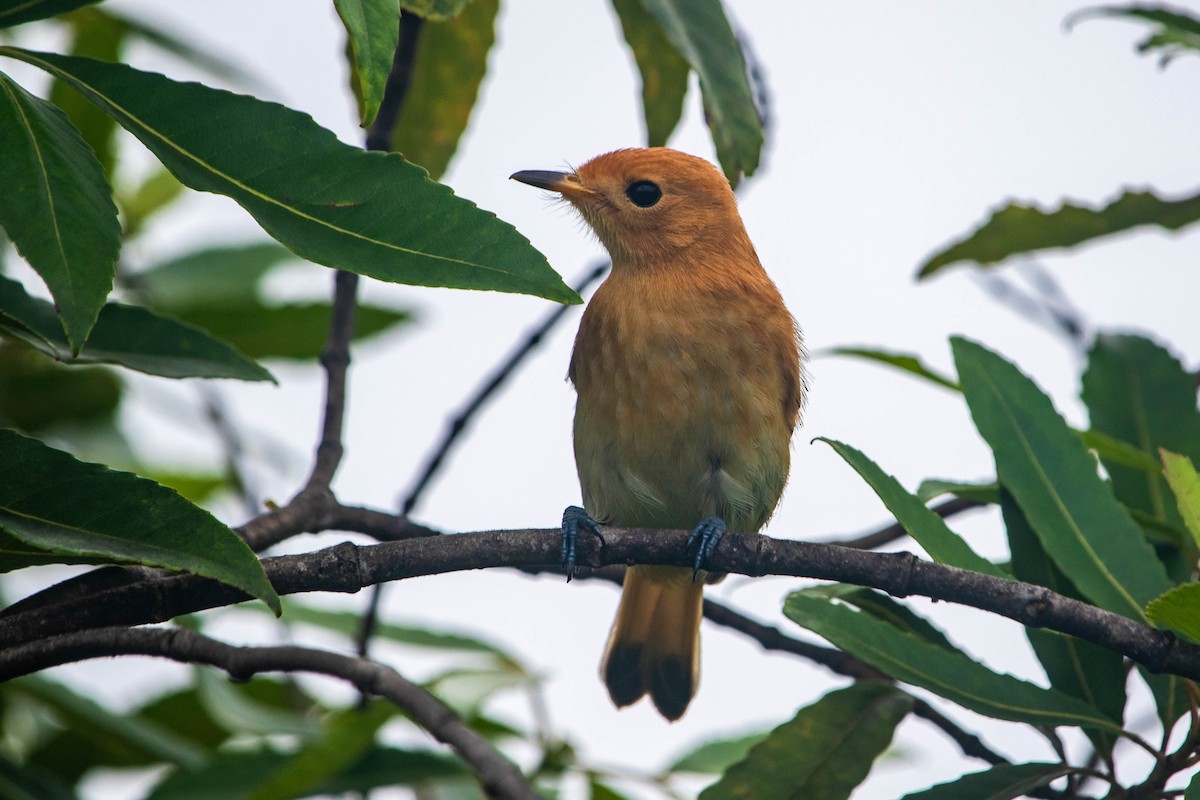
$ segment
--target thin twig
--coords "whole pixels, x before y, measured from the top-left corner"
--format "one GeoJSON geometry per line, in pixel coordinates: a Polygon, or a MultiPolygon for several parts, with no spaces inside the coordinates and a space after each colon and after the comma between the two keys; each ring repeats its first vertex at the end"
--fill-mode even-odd
{"type": "Polygon", "coordinates": [[[206,416],[222,447],[224,455],[224,467],[226,478],[239,498],[247,515],[256,515],[260,510],[258,494],[252,489],[242,463],[244,452],[240,434],[231,420],[222,398],[217,389],[209,384],[201,384],[200,393],[206,416]]]}
{"type": "MultiPolygon", "coordinates": [[[[434,449],[422,472],[402,502],[402,514],[408,515],[415,509],[430,481],[440,469],[446,457],[470,422],[498,389],[502,387],[513,374],[518,366],[540,345],[551,330],[562,320],[572,307],[561,305],[551,311],[541,323],[530,331],[504,362],[482,383],[471,397],[451,419],[438,446],[434,449]]],[[[580,294],[606,273],[610,265],[607,261],[596,265],[575,285],[575,291],[580,294]]]]}
{"type": "Polygon", "coordinates": [[[109,628],[69,634],[28,644],[18,649],[15,654],[38,664],[37,670],[93,658],[120,655],[159,656],[187,664],[204,664],[221,669],[237,680],[246,680],[260,673],[303,672],[322,674],[348,681],[365,694],[380,696],[395,704],[439,741],[449,745],[466,762],[489,796],[519,800],[540,800],[517,767],[468,726],[455,712],[427,691],[409,681],[394,670],[379,663],[319,649],[296,646],[234,646],[186,629],[164,628],[109,628]]]}
{"type": "MultiPolygon", "coordinates": [[[[871,550],[884,546],[907,536],[907,530],[898,522],[893,522],[875,531],[849,539],[839,540],[829,540],[829,543],[857,549],[871,550]]],[[[981,507],[985,504],[975,500],[962,497],[955,497],[936,505],[930,506],[930,510],[945,519],[971,509],[981,507]]]]}
{"type": "Polygon", "coordinates": [[[342,437],[346,403],[346,383],[350,357],[350,343],[354,328],[358,274],[339,270],[335,275],[333,308],[329,336],[319,360],[326,373],[326,389],[321,438],[317,448],[313,468],[303,492],[329,492],[332,481],[344,453],[342,437]]]}

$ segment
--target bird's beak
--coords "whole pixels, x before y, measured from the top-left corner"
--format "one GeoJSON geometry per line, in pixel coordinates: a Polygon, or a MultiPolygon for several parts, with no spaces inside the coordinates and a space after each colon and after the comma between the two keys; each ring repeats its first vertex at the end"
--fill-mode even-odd
{"type": "Polygon", "coordinates": [[[510,179],[547,190],[565,194],[582,188],[578,177],[573,173],[537,170],[522,170],[511,175],[510,179]]]}

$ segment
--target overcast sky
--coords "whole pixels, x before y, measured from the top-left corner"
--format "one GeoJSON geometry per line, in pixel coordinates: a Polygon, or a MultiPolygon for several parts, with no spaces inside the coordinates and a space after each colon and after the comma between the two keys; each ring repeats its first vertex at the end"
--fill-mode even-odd
{"type": "MultiPolygon", "coordinates": [[[[761,258],[803,328],[814,359],[805,427],[795,437],[791,484],[766,533],[785,538],[829,539],[870,529],[888,517],[869,489],[816,435],[843,440],[865,451],[912,489],[925,477],[990,478],[994,469],[959,397],[867,363],[818,356],[830,346],[861,345],[916,352],[941,371],[952,372],[947,337],[963,333],[999,350],[1036,378],[1074,423],[1086,423],[1077,399],[1080,353],[992,300],[965,267],[918,286],[912,276],[925,256],[976,226],[990,209],[1011,198],[1053,207],[1064,197],[1093,204],[1109,201],[1124,187],[1151,187],[1175,197],[1200,186],[1200,59],[1184,58],[1165,71],[1132,51],[1145,30],[1131,23],[1097,19],[1065,32],[1064,19],[1081,4],[1049,1],[792,4],[746,0],[731,5],[769,80],[773,125],[762,171],[741,191],[741,211],[761,258]]],[[[409,623],[431,622],[503,639],[546,677],[552,720],[596,763],[654,769],[703,739],[776,725],[841,682],[793,657],[764,656],[754,643],[705,625],[701,692],[682,722],[669,726],[644,704],[620,713],[612,709],[595,672],[618,596],[612,587],[491,572],[408,580],[388,592],[389,615],[409,623]]],[[[517,169],[553,169],[644,140],[637,73],[605,1],[520,0],[505,3],[481,101],[446,181],[459,193],[517,226],[571,283],[603,253],[567,210],[506,177],[517,169]]],[[[365,298],[419,312],[420,326],[366,344],[354,352],[345,462],[334,487],[343,501],[393,508],[454,409],[549,304],[508,295],[386,286],[367,281],[365,298]]],[[[578,312],[571,316],[476,424],[418,510],[420,520],[449,531],[554,526],[565,506],[580,500],[569,440],[574,396],[564,377],[578,312]]],[[[361,143],[342,59],[343,39],[330,3],[112,0],[105,6],[169,26],[262,77],[266,96],[306,112],[350,143],[361,143]]],[[[1200,294],[1200,235],[1146,231],[1041,260],[1095,328],[1152,330],[1194,369],[1200,356],[1195,300],[1200,294]]],[[[220,385],[237,422],[284,470],[258,472],[268,496],[285,501],[306,472],[318,419],[321,384],[317,369],[272,364],[281,387],[220,385]]],[[[191,387],[139,379],[126,426],[151,431],[142,443],[147,458],[209,462],[215,454],[195,432],[191,387]]],[[[263,235],[231,200],[196,196],[126,258],[145,265],[217,241],[247,241],[263,235]]],[[[953,760],[954,748],[923,722],[909,720],[899,730],[900,759],[878,766],[855,798],[891,798],[983,765],[953,760]]],[[[1043,683],[1017,624],[968,609],[932,609],[952,637],[996,667],[1043,683]]],[[[797,580],[732,578],[709,592],[798,636],[809,636],[782,618],[779,604],[797,580]]],[[[1002,750],[1015,758],[1050,758],[1048,749],[1021,729],[953,711],[954,717],[996,734],[1002,750]]],[[[127,667],[89,667],[68,672],[129,702],[142,691],[127,667]]],[[[695,88],[672,146],[712,158],[695,88]]],[[[1004,557],[1004,544],[992,514],[983,513],[954,524],[985,555],[1004,557]]],[[[295,269],[275,283],[281,297],[325,295],[328,273],[295,269]]],[[[133,65],[184,78],[214,79],[140,48],[129,54],[133,65]]],[[[431,668],[411,654],[382,651],[411,675],[431,668]]],[[[497,705],[500,712],[527,719],[525,702],[516,696],[497,705]]]]}

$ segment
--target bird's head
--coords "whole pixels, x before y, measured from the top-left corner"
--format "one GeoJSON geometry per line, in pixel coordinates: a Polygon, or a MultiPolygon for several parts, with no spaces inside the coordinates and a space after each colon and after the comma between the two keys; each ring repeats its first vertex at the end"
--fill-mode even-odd
{"type": "Polygon", "coordinates": [[[572,172],[521,171],[511,175],[512,179],[560,194],[575,207],[613,257],[614,269],[642,267],[674,262],[686,254],[692,263],[707,250],[718,252],[749,246],[731,187],[722,173],[706,160],[668,148],[621,149],[595,157],[572,172]]]}

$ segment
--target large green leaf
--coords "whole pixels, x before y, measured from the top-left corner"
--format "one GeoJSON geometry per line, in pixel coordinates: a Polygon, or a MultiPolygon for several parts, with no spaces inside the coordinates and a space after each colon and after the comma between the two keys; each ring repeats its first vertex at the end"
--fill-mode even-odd
{"type": "Polygon", "coordinates": [[[897,680],[926,689],[975,712],[995,718],[1037,725],[1095,727],[1118,733],[1120,725],[1089,704],[1057,690],[1042,688],[1010,675],[994,672],[961,652],[924,641],[866,613],[799,593],[792,593],[785,602],[784,613],[792,620],[828,640],[836,646],[874,666],[897,680]]]}
{"type": "MultiPolygon", "coordinates": [[[[48,98],[54,105],[63,110],[95,154],[107,175],[112,176],[116,158],[116,123],[106,114],[61,81],[54,81],[48,98]]],[[[75,56],[82,56],[107,61],[120,61],[128,29],[122,21],[94,7],[84,7],[61,18],[68,24],[71,38],[68,52],[75,56]]]]}
{"type": "Polygon", "coordinates": [[[978,344],[960,337],[952,341],[959,377],[976,426],[994,452],[1000,482],[1012,493],[1050,557],[1086,598],[1106,609],[1144,622],[1143,606],[1172,586],[1165,569],[1125,507],[1116,500],[1111,487],[1097,473],[1095,462],[1043,392],[1011,363],[978,344]]]}
{"type": "Polygon", "coordinates": [[[0,28],[8,27],[35,20],[42,19],[70,11],[76,8],[97,2],[100,0],[0,0],[0,28]]]}
{"type": "Polygon", "coordinates": [[[935,561],[942,563],[999,577],[1007,577],[1004,570],[975,553],[965,541],[951,530],[942,517],[931,510],[921,501],[902,487],[893,477],[885,472],[866,456],[851,446],[835,440],[817,437],[833,448],[841,456],[864,478],[913,539],[917,541],[935,561]]]}
{"type": "Polygon", "coordinates": [[[1172,589],[1152,601],[1147,608],[1147,615],[1153,622],[1176,630],[1195,642],[1200,643],[1200,583],[1189,583],[1172,589]]]}
{"type": "Polygon", "coordinates": [[[181,309],[199,305],[219,305],[257,296],[262,278],[275,267],[285,262],[300,263],[290,251],[272,240],[238,245],[214,247],[189,252],[147,269],[130,277],[138,291],[147,295],[148,304],[171,313],[181,309]]]}
{"type": "Polygon", "coordinates": [[[362,105],[362,126],[369,126],[375,119],[382,99],[399,39],[400,6],[393,0],[334,0],[334,5],[348,35],[351,59],[350,68],[355,77],[362,105]]]}
{"type": "Polygon", "coordinates": [[[391,149],[401,153],[409,160],[424,167],[434,179],[440,179],[450,164],[474,107],[479,88],[486,73],[488,54],[495,40],[495,24],[499,9],[499,0],[473,0],[455,19],[428,23],[423,27],[412,71],[411,82],[393,134],[391,149]]]}
{"type": "Polygon", "coordinates": [[[103,305],[87,345],[72,359],[67,351],[67,344],[50,303],[29,296],[19,283],[0,276],[0,334],[17,338],[60,361],[77,364],[117,364],[149,374],[173,378],[197,377],[226,378],[255,381],[274,381],[269,372],[227,344],[188,324],[167,318],[143,308],[116,303],[103,305]]]}
{"type": "Polygon", "coordinates": [[[912,709],[915,699],[884,682],[858,682],[844,689],[832,692],[771,732],[766,739],[753,747],[744,760],[730,767],[719,781],[700,793],[701,800],[732,800],[746,798],[758,800],[785,800],[801,797],[841,800],[848,797],[867,775],[873,762],[889,746],[896,727],[912,709]]]}
{"type": "Polygon", "coordinates": [[[68,82],[137,136],[183,183],[195,189],[228,195],[242,205],[274,237],[307,260],[398,283],[527,293],[570,304],[581,301],[523,236],[510,226],[428,178],[424,170],[395,155],[365,151],[343,144],[307,116],[279,105],[114,64],[0,46],[0,54],[31,63],[68,82]]]}
{"type": "Polygon", "coordinates": [[[754,101],[741,48],[726,17],[720,0],[642,0],[644,6],[657,21],[667,39],[698,75],[708,122],[722,168],[732,184],[736,185],[742,177],[752,175],[759,164],[764,139],[762,123],[754,101]]]}
{"type": "Polygon", "coordinates": [[[902,800],[1012,800],[1026,795],[1071,772],[1072,768],[1068,765],[1048,763],[1026,763],[1022,764],[1002,764],[980,772],[965,775],[953,781],[937,785],[929,789],[905,795],[902,800]]]}
{"type": "Polygon", "coordinates": [[[0,530],[34,547],[65,556],[97,557],[118,562],[136,563],[199,574],[226,583],[262,600],[278,613],[280,602],[257,558],[237,535],[207,512],[187,502],[176,493],[146,479],[80,461],[29,438],[0,429],[0,530]]]}
{"type": "Polygon", "coordinates": [[[666,37],[662,28],[648,12],[642,0],[612,0],[612,4],[620,22],[624,37],[633,55],[641,77],[643,110],[647,133],[647,143],[649,147],[665,146],[681,117],[691,67],[666,37]]]}
{"type": "MultiPolygon", "coordinates": [[[[1169,351],[1149,339],[1134,335],[1099,335],[1089,353],[1087,369],[1082,380],[1082,397],[1089,410],[1093,428],[1153,456],[1161,447],[1200,461],[1200,414],[1197,410],[1195,379],[1169,351]]],[[[1117,498],[1130,507],[1145,512],[1155,519],[1172,525],[1183,526],[1176,505],[1158,464],[1150,471],[1125,466],[1101,451],[1100,456],[1109,475],[1117,498]]]]}
{"type": "Polygon", "coordinates": [[[1160,453],[1164,464],[1164,474],[1175,498],[1176,505],[1181,517],[1197,546],[1200,547],[1200,476],[1189,457],[1161,449],[1160,453]]]}
{"type": "Polygon", "coordinates": [[[914,612],[908,605],[896,601],[884,593],[871,589],[850,584],[819,584],[799,590],[796,594],[828,601],[835,600],[859,610],[889,624],[903,632],[951,651],[957,650],[943,632],[927,620],[914,612]]]}
{"type": "MultiPolygon", "coordinates": [[[[1124,712],[1127,678],[1123,658],[1119,653],[1055,631],[1026,626],[1025,633],[1052,686],[1057,689],[1087,702],[1115,720],[1121,720],[1124,712]]],[[[1047,556],[1040,542],[1011,494],[1002,491],[1000,502],[1008,539],[1013,573],[1019,580],[1048,588],[1062,595],[1078,598],[1078,592],[1047,556]]],[[[1101,753],[1111,753],[1115,738],[1107,731],[1087,730],[1088,735],[1101,753]]]]}
{"type": "Polygon", "coordinates": [[[1055,248],[1066,248],[1143,225],[1157,225],[1170,230],[1176,230],[1200,220],[1200,194],[1179,200],[1164,200],[1149,192],[1128,192],[1100,210],[1065,203],[1056,211],[1048,212],[1035,207],[1011,204],[993,212],[989,220],[968,236],[931,256],[919,269],[918,278],[925,278],[954,263],[967,260],[982,266],[995,264],[1015,255],[1055,248]]]}
{"type": "Polygon", "coordinates": [[[123,384],[112,370],[104,368],[64,368],[23,343],[0,340],[0,426],[13,427],[25,431],[38,431],[57,424],[112,424],[121,399],[123,384]]]}
{"type": "Polygon", "coordinates": [[[54,298],[73,353],[81,349],[111,288],[121,236],[117,213],[103,169],[89,146],[59,108],[30,94],[0,72],[0,169],[0,223],[23,257],[42,277],[54,298]]]}
{"type": "Polygon", "coordinates": [[[666,772],[688,772],[717,775],[722,774],[733,764],[744,760],[752,747],[760,743],[768,736],[770,732],[758,732],[750,734],[708,741],[696,747],[672,763],[666,772]]]}

